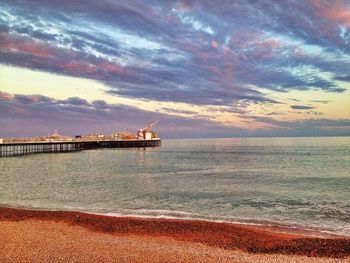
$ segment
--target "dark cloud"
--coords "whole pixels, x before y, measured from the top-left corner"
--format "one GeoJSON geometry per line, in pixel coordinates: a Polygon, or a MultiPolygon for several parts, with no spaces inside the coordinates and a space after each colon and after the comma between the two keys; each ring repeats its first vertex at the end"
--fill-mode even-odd
{"type": "Polygon", "coordinates": [[[326,91],[329,92],[342,93],[346,91],[346,89],[344,88],[335,88],[331,90],[326,91]]]}
{"type": "Polygon", "coordinates": [[[106,108],[108,107],[107,103],[103,100],[95,100],[91,103],[92,105],[93,106],[97,108],[106,108]]]}
{"type": "Polygon", "coordinates": [[[306,110],[313,109],[316,107],[304,105],[291,105],[290,108],[300,110],[306,110]]]}
{"type": "Polygon", "coordinates": [[[264,114],[268,116],[271,115],[284,115],[284,113],[276,112],[271,112],[264,114]]]}
{"type": "Polygon", "coordinates": [[[332,101],[328,100],[311,100],[311,102],[319,103],[323,104],[327,104],[332,101]]]}
{"type": "Polygon", "coordinates": [[[342,76],[337,76],[333,78],[336,80],[345,81],[346,82],[350,82],[350,75],[340,75],[342,76]]]}
{"type": "Polygon", "coordinates": [[[42,103],[48,103],[52,102],[52,99],[48,97],[41,95],[14,95],[13,98],[13,100],[17,101],[24,104],[42,103]]]}
{"type": "Polygon", "coordinates": [[[87,102],[87,100],[79,98],[80,97],[73,97],[69,98],[65,100],[59,100],[56,102],[63,104],[67,104],[75,106],[90,106],[91,104],[87,102]]]}

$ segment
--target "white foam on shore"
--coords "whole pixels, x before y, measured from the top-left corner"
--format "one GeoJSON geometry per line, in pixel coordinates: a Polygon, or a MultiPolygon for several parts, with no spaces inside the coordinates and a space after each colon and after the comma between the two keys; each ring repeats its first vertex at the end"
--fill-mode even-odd
{"type": "Polygon", "coordinates": [[[304,226],[294,222],[281,222],[275,221],[227,217],[223,218],[218,216],[205,216],[195,213],[185,211],[171,210],[150,210],[146,209],[134,210],[119,210],[119,212],[98,212],[76,209],[71,209],[67,208],[63,209],[40,207],[36,207],[5,205],[1,205],[1,207],[5,207],[19,209],[39,211],[64,212],[77,212],[86,214],[97,215],[119,218],[155,219],[194,221],[200,221],[207,222],[231,224],[256,227],[273,232],[299,235],[303,236],[321,238],[350,238],[350,233],[343,231],[333,231],[311,226],[304,226]]]}
{"type": "Polygon", "coordinates": [[[209,216],[205,217],[195,213],[172,210],[150,210],[142,209],[140,210],[126,210],[122,212],[109,212],[105,213],[95,212],[82,212],[88,214],[99,215],[113,217],[148,219],[166,219],[173,220],[196,221],[231,224],[257,227],[278,233],[292,234],[311,237],[324,238],[350,238],[350,234],[315,228],[316,227],[305,227],[293,222],[289,224],[264,220],[230,218],[220,219],[219,217],[209,216]]]}

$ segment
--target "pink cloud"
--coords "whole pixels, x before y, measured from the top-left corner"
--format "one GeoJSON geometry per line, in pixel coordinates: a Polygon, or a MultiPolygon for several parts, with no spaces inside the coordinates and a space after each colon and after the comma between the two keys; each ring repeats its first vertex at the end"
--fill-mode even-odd
{"type": "Polygon", "coordinates": [[[4,33],[0,35],[0,49],[4,50],[6,52],[15,52],[26,53],[39,57],[46,57],[51,56],[51,54],[50,50],[45,43],[15,36],[13,36],[9,34],[4,34],[4,33]]]}
{"type": "Polygon", "coordinates": [[[9,101],[13,99],[13,96],[10,94],[5,92],[1,92],[0,90],[0,99],[2,100],[9,101]]]}
{"type": "Polygon", "coordinates": [[[350,6],[348,2],[347,1],[339,0],[334,0],[330,2],[332,3],[326,6],[322,5],[322,1],[318,0],[312,0],[311,2],[317,11],[317,15],[323,18],[345,25],[349,30],[350,28],[350,6]]]}
{"type": "Polygon", "coordinates": [[[219,46],[218,42],[214,40],[211,42],[211,47],[215,49],[217,49],[219,46]]]}
{"type": "Polygon", "coordinates": [[[237,48],[246,48],[253,44],[260,39],[263,35],[262,33],[256,32],[239,32],[232,34],[232,35],[230,39],[230,44],[237,48]]]}
{"type": "Polygon", "coordinates": [[[103,70],[107,72],[114,73],[121,73],[125,70],[120,66],[109,62],[103,62],[99,64],[98,63],[98,67],[103,70]]]}
{"type": "Polygon", "coordinates": [[[83,61],[84,62],[79,62],[75,60],[69,61],[63,61],[55,64],[57,67],[62,69],[66,71],[70,71],[76,75],[84,75],[98,79],[103,78],[106,74],[122,76],[125,78],[131,78],[135,76],[133,72],[117,64],[106,61],[102,61],[95,63],[90,63],[83,61]]]}
{"type": "Polygon", "coordinates": [[[274,49],[281,48],[283,46],[281,42],[273,38],[270,38],[266,40],[262,40],[257,43],[257,45],[259,48],[263,48],[274,49]]]}
{"type": "Polygon", "coordinates": [[[192,10],[194,6],[196,1],[194,0],[182,0],[177,3],[176,8],[179,12],[184,13],[186,13],[192,11],[192,10]]]}
{"type": "Polygon", "coordinates": [[[68,62],[63,62],[57,63],[57,66],[60,68],[71,71],[78,72],[84,72],[90,74],[95,73],[97,70],[95,66],[90,64],[77,62],[78,61],[70,61],[68,62]]]}

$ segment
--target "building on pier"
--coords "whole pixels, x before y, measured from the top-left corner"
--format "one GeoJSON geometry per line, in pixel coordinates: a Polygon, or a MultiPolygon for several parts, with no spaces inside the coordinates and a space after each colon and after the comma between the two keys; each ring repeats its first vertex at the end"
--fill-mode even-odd
{"type": "Polygon", "coordinates": [[[107,137],[101,133],[99,132],[95,132],[87,135],[77,135],[76,134],[75,139],[86,141],[96,141],[103,140],[107,137]]]}
{"type": "Polygon", "coordinates": [[[45,137],[39,137],[39,140],[33,140],[36,141],[45,141],[49,142],[64,141],[71,141],[74,139],[71,137],[62,135],[57,132],[57,130],[54,130],[56,131],[52,134],[45,137]]]}
{"type": "Polygon", "coordinates": [[[113,140],[133,140],[137,139],[137,136],[136,135],[129,132],[114,132],[116,133],[112,133],[110,137],[112,141],[113,140]]]}
{"type": "Polygon", "coordinates": [[[151,129],[154,125],[158,123],[160,121],[156,121],[146,126],[145,127],[138,130],[137,137],[140,140],[146,140],[159,139],[158,135],[153,131],[151,129]]]}

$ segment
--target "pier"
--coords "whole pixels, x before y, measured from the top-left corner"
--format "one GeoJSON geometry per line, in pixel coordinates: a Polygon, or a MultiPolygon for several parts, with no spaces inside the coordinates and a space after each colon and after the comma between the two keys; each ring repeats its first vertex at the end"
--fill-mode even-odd
{"type": "Polygon", "coordinates": [[[91,149],[106,148],[128,148],[132,147],[137,148],[152,147],[161,146],[161,139],[152,139],[150,140],[107,140],[85,141],[71,141],[37,142],[39,141],[31,142],[20,142],[4,143],[0,143],[0,157],[16,156],[21,155],[31,154],[38,153],[46,153],[69,152],[78,151],[91,149]]]}

